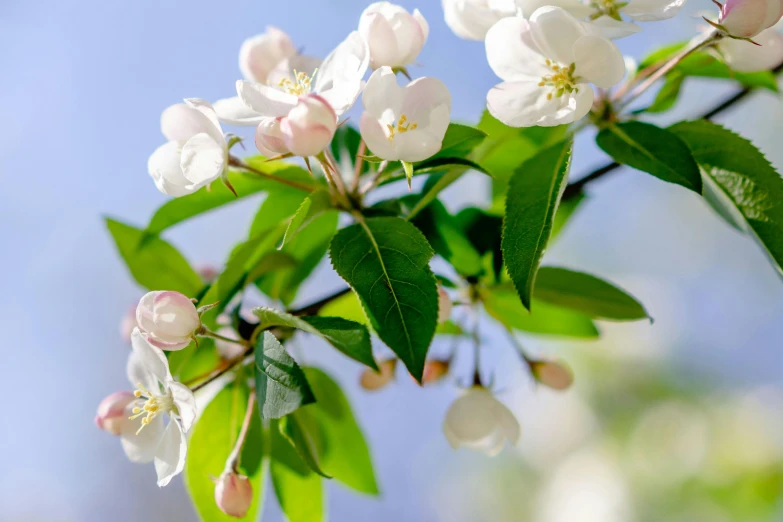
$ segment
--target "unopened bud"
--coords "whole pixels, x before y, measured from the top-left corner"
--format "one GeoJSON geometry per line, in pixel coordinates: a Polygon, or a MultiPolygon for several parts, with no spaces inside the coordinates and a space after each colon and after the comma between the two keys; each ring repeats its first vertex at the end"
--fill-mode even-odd
{"type": "Polygon", "coordinates": [[[783,0],[727,0],[721,9],[719,24],[731,37],[746,38],[752,38],[764,30],[776,24],[783,15],[783,0]]]}
{"type": "Polygon", "coordinates": [[[103,399],[99,405],[97,411],[94,421],[97,427],[114,435],[121,434],[122,424],[128,417],[126,409],[136,398],[131,392],[125,391],[120,391],[112,394],[103,399]]]}
{"type": "Polygon", "coordinates": [[[253,495],[252,486],[248,478],[231,471],[225,471],[215,482],[215,501],[220,510],[227,515],[237,518],[241,518],[245,516],[250,507],[253,495]]]}
{"type": "Polygon", "coordinates": [[[553,361],[531,361],[530,366],[533,375],[538,382],[550,388],[557,390],[563,390],[567,389],[572,385],[574,377],[572,372],[564,363],[553,361]]]}
{"type": "Polygon", "coordinates": [[[423,372],[422,384],[430,384],[438,382],[449,373],[450,361],[436,360],[426,361],[423,372]]]}
{"type": "Polygon", "coordinates": [[[200,318],[197,309],[191,300],[181,293],[172,291],[155,291],[147,294],[140,300],[136,310],[136,318],[139,328],[147,337],[149,343],[164,350],[179,350],[189,345],[192,337],[201,326],[200,318]]]}
{"type": "Polygon", "coordinates": [[[360,384],[363,389],[372,391],[380,389],[386,386],[394,377],[397,360],[398,359],[394,358],[383,361],[378,365],[380,371],[376,372],[370,369],[365,370],[362,374],[360,380],[360,384]]]}
{"type": "Polygon", "coordinates": [[[451,298],[448,293],[440,285],[438,288],[438,323],[443,323],[449,319],[451,315],[452,306],[451,298]]]}

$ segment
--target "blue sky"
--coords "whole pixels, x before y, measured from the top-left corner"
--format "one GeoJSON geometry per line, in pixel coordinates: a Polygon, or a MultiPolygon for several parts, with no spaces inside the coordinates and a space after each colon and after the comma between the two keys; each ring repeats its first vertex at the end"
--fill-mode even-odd
{"type": "MultiPolygon", "coordinates": [[[[128,464],[117,441],[93,428],[92,417],[100,398],[125,384],[124,367],[127,350],[117,333],[119,319],[140,295],[118,258],[100,220],[104,213],[141,225],[166,198],[156,190],[146,172],[147,157],[163,140],[159,130],[160,110],[184,97],[215,99],[231,95],[238,76],[237,53],[241,42],[272,24],[284,29],[310,54],[324,55],[355,28],[365,1],[343,0],[208,2],[204,0],[28,1],[6,0],[0,4],[0,112],[4,124],[0,128],[0,234],[4,247],[0,261],[5,289],[0,320],[4,373],[0,388],[5,403],[0,445],[5,450],[0,478],[0,507],[4,520],[91,521],[194,520],[180,483],[159,492],[151,468],[128,464]]],[[[779,348],[783,333],[783,285],[754,246],[718,221],[695,196],[637,173],[622,171],[591,189],[593,196],[578,219],[548,255],[551,262],[581,268],[622,283],[650,306],[658,327],[637,326],[652,345],[665,343],[675,366],[684,376],[707,375],[733,386],[778,380],[783,366],[779,348]]],[[[328,505],[333,520],[442,520],[430,501],[436,468],[474,462],[473,457],[451,453],[439,432],[442,415],[456,391],[446,387],[424,393],[407,383],[373,397],[358,392],[354,364],[328,356],[321,362],[343,381],[369,434],[384,491],[382,500],[365,499],[331,486],[328,505]]],[[[446,28],[438,1],[400,2],[421,9],[431,26],[430,39],[413,74],[436,76],[448,85],[454,99],[454,119],[475,122],[483,109],[485,92],[497,81],[486,64],[482,44],[458,39],[446,28]]],[[[236,206],[177,228],[168,236],[196,263],[219,264],[232,244],[244,234],[257,201],[236,206]]],[[[724,121],[753,139],[777,165],[783,164],[779,127],[783,112],[771,95],[760,95],[724,121]]],[[[624,51],[636,54],[692,33],[693,21],[684,14],[674,21],[646,25],[649,30],[620,42],[624,51]]],[[[682,116],[694,114],[728,89],[701,83],[691,86],[677,108],[682,116]]],[[[485,185],[476,179],[464,181],[447,194],[452,207],[480,199],[485,185]]],[[[604,159],[587,137],[579,142],[574,168],[577,176],[604,159]]],[[[326,266],[319,281],[306,287],[304,297],[322,295],[340,283],[326,266]]],[[[708,0],[692,1],[689,10],[710,9],[708,0]]],[[[268,521],[280,519],[270,501],[268,521]]],[[[512,364],[507,355],[498,355],[497,362],[512,364]]],[[[517,386],[515,393],[530,394],[530,388],[517,386]]]]}

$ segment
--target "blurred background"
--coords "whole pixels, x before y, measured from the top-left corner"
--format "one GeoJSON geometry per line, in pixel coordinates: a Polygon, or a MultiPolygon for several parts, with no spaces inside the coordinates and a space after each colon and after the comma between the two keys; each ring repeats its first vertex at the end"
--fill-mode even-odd
{"type": "MultiPolygon", "coordinates": [[[[503,333],[485,327],[486,367],[493,367],[499,396],[519,417],[524,431],[520,444],[494,459],[449,448],[440,430],[445,410],[459,392],[453,382],[421,390],[400,373],[396,384],[372,395],[358,388],[359,365],[304,345],[305,361],[325,368],[345,387],[370,443],[382,492],[381,498],[363,497],[333,484],[328,487],[328,517],[337,521],[528,522],[769,522],[783,520],[783,284],[757,247],[718,219],[699,197],[626,168],[589,187],[590,198],[547,254],[547,262],[590,272],[615,282],[640,299],[655,318],[655,323],[601,324],[603,338],[595,343],[524,340],[532,352],[563,357],[576,371],[576,386],[564,394],[536,388],[503,333]]],[[[156,488],[153,467],[129,464],[117,440],[92,425],[96,405],[106,394],[126,386],[125,365],[128,349],[118,333],[121,319],[141,295],[118,256],[100,216],[111,215],[141,226],[166,198],[156,190],[145,170],[148,156],[163,140],[158,127],[161,110],[185,97],[222,98],[233,94],[240,42],[271,24],[283,29],[309,54],[323,56],[355,28],[366,0],[307,0],[302,2],[175,0],[54,1],[0,1],[0,180],[0,266],[6,290],[1,312],[3,420],[0,424],[0,521],[191,521],[197,519],[179,478],[165,489],[156,488]]],[[[447,29],[437,0],[404,1],[403,6],[420,9],[431,25],[430,39],[413,74],[440,77],[452,91],[454,120],[477,123],[487,90],[498,81],[487,66],[482,44],[460,40],[447,29]]],[[[172,229],[166,236],[197,266],[220,265],[232,245],[244,236],[260,199],[252,198],[172,229]]],[[[778,168],[783,167],[783,107],[773,94],[759,93],[718,120],[752,140],[778,168]]],[[[644,25],[645,31],[618,42],[624,52],[639,58],[657,45],[691,37],[698,22],[688,13],[715,7],[706,0],[692,0],[675,20],[644,25]]],[[[698,113],[735,88],[730,83],[693,81],[666,122],[698,113]]],[[[446,203],[453,209],[486,201],[490,189],[483,178],[467,176],[446,192],[446,203]]],[[[606,160],[587,132],[578,141],[572,176],[579,177],[606,160]]],[[[326,295],[343,284],[327,265],[300,292],[300,303],[326,295]]],[[[269,487],[263,521],[283,520],[269,487]]]]}

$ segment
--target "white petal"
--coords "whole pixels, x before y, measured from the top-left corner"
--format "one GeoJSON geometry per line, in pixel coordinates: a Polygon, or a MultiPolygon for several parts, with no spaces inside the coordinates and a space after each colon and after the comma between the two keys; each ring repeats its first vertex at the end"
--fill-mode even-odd
{"type": "Polygon", "coordinates": [[[573,47],[577,39],[586,34],[584,25],[561,7],[545,6],[536,10],[530,18],[531,34],[534,41],[544,56],[562,65],[568,65],[574,61],[573,47]]]}
{"type": "Polygon", "coordinates": [[[400,160],[412,163],[425,160],[438,152],[442,145],[443,136],[437,136],[431,133],[425,128],[398,134],[394,139],[398,154],[400,160]]]}
{"type": "Polygon", "coordinates": [[[159,487],[163,487],[167,485],[173,477],[180,473],[184,468],[187,452],[187,440],[178,422],[171,419],[161,439],[154,457],[154,464],[158,479],[157,483],[159,487]]]}
{"type": "Polygon", "coordinates": [[[477,40],[484,40],[488,31],[495,23],[508,14],[501,14],[496,12],[490,7],[468,1],[460,0],[442,0],[445,20],[447,24],[456,35],[466,39],[477,40]]]}
{"type": "MultiPolygon", "coordinates": [[[[136,433],[141,426],[141,417],[131,421],[131,420],[122,424],[121,438],[121,442],[123,449],[130,460],[135,463],[144,463],[151,462],[154,458],[164,431],[164,420],[162,415],[158,415],[136,435],[136,433]]],[[[128,413],[129,417],[131,413],[129,407],[128,413]]]]}
{"type": "Polygon", "coordinates": [[[621,53],[615,44],[601,36],[587,35],[577,40],[574,46],[575,75],[582,77],[599,87],[606,88],[613,86],[621,81],[625,73],[625,62],[621,53]]]}
{"type": "Polygon", "coordinates": [[[634,23],[619,21],[607,16],[602,16],[591,22],[585,24],[588,34],[592,34],[604,37],[610,39],[617,39],[626,37],[639,32],[643,29],[634,23]]]}
{"type": "Polygon", "coordinates": [[[237,83],[237,92],[239,97],[247,107],[260,115],[274,117],[284,116],[296,105],[297,97],[270,86],[240,80],[237,83]]]}
{"type": "Polygon", "coordinates": [[[390,110],[395,114],[400,114],[404,98],[404,90],[398,86],[396,76],[389,67],[381,67],[372,74],[365,87],[362,97],[363,104],[366,111],[370,113],[375,119],[380,119],[385,111],[390,110]]]}
{"type": "Polygon", "coordinates": [[[217,143],[208,134],[202,133],[191,138],[182,149],[181,160],[181,165],[184,176],[194,185],[200,187],[205,185],[220,177],[226,166],[226,149],[223,144],[217,143]]]}
{"type": "Polygon", "coordinates": [[[405,114],[409,121],[417,123],[420,127],[425,126],[429,127],[429,117],[431,112],[437,108],[445,106],[448,114],[450,112],[452,100],[449,90],[443,82],[438,79],[429,77],[423,77],[415,80],[407,85],[404,90],[404,99],[401,111],[405,114]]]}
{"type": "Polygon", "coordinates": [[[212,136],[218,142],[223,140],[223,135],[220,123],[213,107],[208,101],[198,98],[188,98],[183,101],[190,107],[197,110],[205,116],[211,122],[211,127],[205,131],[212,136]]]}
{"type": "Polygon", "coordinates": [[[627,5],[621,8],[621,12],[633,19],[641,22],[656,21],[672,18],[680,11],[686,0],[631,0],[627,5]]]}
{"type": "Polygon", "coordinates": [[[280,129],[280,122],[281,118],[270,118],[266,117],[257,125],[255,136],[255,142],[258,149],[264,156],[269,157],[290,153],[290,151],[286,145],[280,129]]]}
{"type": "Polygon", "coordinates": [[[542,118],[537,125],[542,126],[555,126],[572,123],[581,119],[586,116],[592,107],[594,96],[594,92],[589,84],[583,83],[577,85],[577,92],[570,94],[566,94],[556,100],[553,104],[554,110],[542,118]]]}
{"type": "Polygon", "coordinates": [[[547,99],[548,90],[538,86],[538,80],[531,81],[505,82],[492,88],[487,95],[487,108],[494,117],[507,125],[513,127],[525,127],[538,125],[541,120],[555,111],[558,107],[547,99]]]}
{"type": "Polygon", "coordinates": [[[486,36],[485,45],[488,62],[495,74],[505,81],[535,80],[540,82],[540,78],[550,73],[545,64],[545,58],[540,53],[532,39],[529,22],[520,17],[510,17],[501,20],[491,27],[486,36]]]}
{"type": "Polygon", "coordinates": [[[400,54],[395,34],[389,22],[379,13],[372,13],[365,16],[363,15],[360,21],[359,32],[368,44],[370,51],[371,67],[376,68],[386,65],[391,66],[405,65],[398,63],[400,54]]]}
{"type": "Polygon", "coordinates": [[[296,49],[293,43],[286,33],[270,25],[265,33],[245,40],[240,48],[239,59],[239,66],[245,79],[259,83],[266,83],[269,72],[281,61],[296,54],[296,49]]]}
{"type": "Polygon", "coordinates": [[[368,112],[364,112],[360,121],[360,127],[361,135],[371,152],[378,157],[391,161],[399,160],[398,154],[393,142],[389,140],[385,125],[368,112]]]}
{"type": "Polygon", "coordinates": [[[191,390],[186,386],[173,380],[168,383],[169,390],[170,389],[181,420],[183,432],[188,432],[194,423],[197,417],[197,408],[195,396],[191,390]]]}
{"type": "Polygon", "coordinates": [[[537,9],[546,6],[550,6],[561,7],[577,18],[581,19],[590,16],[594,11],[594,9],[578,0],[519,0],[518,4],[522,11],[524,17],[529,19],[537,9]]]}
{"type": "Polygon", "coordinates": [[[183,143],[196,134],[204,132],[210,132],[214,125],[201,111],[186,104],[175,104],[164,110],[161,116],[161,130],[163,134],[168,140],[183,143]]]}
{"type": "Polygon", "coordinates": [[[363,88],[363,79],[369,65],[369,48],[358,32],[354,31],[325,59],[316,77],[315,91],[327,100],[339,116],[351,108],[363,88]]]}
{"type": "Polygon", "coordinates": [[[213,105],[219,120],[226,124],[241,126],[250,126],[257,125],[264,117],[260,115],[245,105],[239,97],[232,97],[216,101],[213,105]]]}
{"type": "Polygon", "coordinates": [[[756,72],[771,69],[783,62],[783,36],[774,29],[766,29],[753,38],[760,46],[745,41],[727,38],[719,42],[718,46],[730,67],[734,70],[740,72],[756,72]]]}
{"type": "Polygon", "coordinates": [[[180,165],[180,150],[177,142],[171,141],[157,148],[148,160],[148,172],[153,179],[157,188],[163,193],[175,197],[186,195],[193,191],[183,174],[180,165]]]}
{"type": "Polygon", "coordinates": [[[504,437],[510,441],[512,445],[516,445],[519,441],[520,437],[520,426],[519,422],[510,410],[504,405],[498,401],[495,401],[492,406],[492,409],[497,419],[501,431],[504,437]]]}
{"type": "Polygon", "coordinates": [[[128,376],[132,384],[136,384],[133,379],[138,378],[150,391],[155,392],[159,391],[159,387],[158,383],[164,383],[171,380],[167,358],[161,350],[150,345],[144,336],[138,329],[134,329],[131,335],[131,341],[133,352],[132,357],[129,357],[128,376]],[[131,363],[134,369],[131,373],[131,363]],[[131,362],[135,356],[136,360],[132,363],[131,362]]]}
{"type": "Polygon", "coordinates": [[[423,40],[422,45],[428,39],[429,33],[429,24],[421,13],[418,9],[414,9],[412,15],[415,21],[420,25],[421,31],[423,35],[423,40]]]}

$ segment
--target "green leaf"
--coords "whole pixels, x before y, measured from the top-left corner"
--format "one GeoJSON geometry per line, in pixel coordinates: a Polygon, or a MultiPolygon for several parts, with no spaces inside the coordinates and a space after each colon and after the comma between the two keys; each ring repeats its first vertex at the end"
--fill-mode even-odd
{"type": "Polygon", "coordinates": [[[764,156],[752,143],[720,125],[703,120],[677,123],[669,129],[686,142],[702,170],[705,182],[704,195],[723,216],[728,217],[729,222],[751,236],[768,256],[778,273],[783,275],[783,181],[778,173],[764,156]]]}
{"type": "Polygon", "coordinates": [[[339,317],[362,324],[369,327],[371,326],[365,314],[360,301],[355,292],[351,291],[327,304],[319,310],[318,315],[325,317],[339,317]]]}
{"type": "MultiPolygon", "coordinates": [[[[295,190],[272,179],[253,174],[242,172],[232,172],[230,179],[232,184],[237,193],[237,197],[226,187],[219,183],[214,183],[209,189],[205,187],[192,194],[177,198],[171,199],[165,203],[156,211],[146,229],[147,234],[157,235],[172,226],[204,213],[234,202],[262,191],[295,190]]],[[[297,166],[279,161],[264,163],[262,158],[250,158],[246,161],[272,176],[287,179],[315,187],[315,183],[309,173],[297,166]]],[[[298,193],[307,194],[303,190],[298,193]]]]}
{"type": "Polygon", "coordinates": [[[423,371],[426,355],[436,327],[438,311],[438,298],[436,282],[428,264],[434,252],[422,234],[416,227],[401,218],[360,218],[359,223],[343,229],[333,239],[330,250],[331,261],[336,271],[358,294],[373,328],[381,339],[399,356],[413,376],[420,381],[423,371]]]}
{"type": "Polygon", "coordinates": [[[436,200],[429,205],[412,221],[423,233],[438,255],[451,264],[459,274],[467,276],[478,276],[482,271],[482,261],[479,253],[465,234],[456,218],[452,216],[440,201],[436,200]]]}
{"type": "Polygon", "coordinates": [[[270,474],[275,494],[282,510],[289,522],[322,522],[325,518],[323,482],[321,477],[309,469],[299,456],[292,445],[280,432],[278,421],[272,420],[270,424],[271,457],[270,468],[270,474]]]}
{"type": "Polygon", "coordinates": [[[449,167],[467,167],[468,170],[474,170],[492,177],[492,174],[479,164],[469,159],[456,157],[435,157],[421,162],[416,165],[416,175],[427,173],[441,171],[449,167]]]}
{"type": "Polygon", "coordinates": [[[637,122],[626,122],[613,125],[601,131],[596,138],[597,145],[618,162],[648,173],[664,181],[677,184],[699,193],[701,192],[702,182],[698,166],[694,160],[687,145],[679,137],[668,131],[647,123],[637,122]]]}
{"type": "Polygon", "coordinates": [[[267,330],[259,339],[255,348],[255,379],[257,399],[260,413],[264,419],[280,418],[291,413],[304,405],[315,402],[315,398],[302,370],[275,337],[267,330]]]}
{"type": "Polygon", "coordinates": [[[481,290],[481,298],[487,312],[491,316],[507,327],[535,334],[561,336],[588,339],[597,338],[599,333],[589,316],[534,299],[532,312],[528,312],[520,301],[518,296],[509,285],[498,285],[481,290]]]}
{"type": "MultiPolygon", "coordinates": [[[[200,414],[199,418],[191,433],[188,448],[185,472],[185,483],[200,519],[206,522],[227,522],[237,520],[221,512],[215,503],[214,494],[215,485],[212,479],[220,476],[233,449],[239,434],[247,408],[249,392],[246,385],[238,380],[221,390],[200,414]]],[[[255,521],[260,513],[263,496],[263,470],[262,461],[265,443],[259,415],[254,411],[246,440],[240,458],[240,472],[249,477],[253,490],[253,499],[247,515],[239,520],[250,522],[255,521]]]]}
{"type": "Polygon", "coordinates": [[[404,170],[408,185],[409,191],[411,188],[412,179],[414,171],[414,167],[413,164],[408,162],[402,161],[401,163],[404,170]]]}
{"type": "Polygon", "coordinates": [[[312,421],[304,410],[305,409],[301,409],[280,419],[278,423],[280,432],[294,447],[302,460],[311,470],[325,478],[331,478],[331,476],[323,472],[319,465],[319,458],[317,452],[317,443],[316,439],[319,435],[317,426],[314,426],[312,421]]]}
{"type": "Polygon", "coordinates": [[[683,85],[685,77],[679,74],[672,74],[667,77],[663,85],[658,92],[654,101],[650,106],[645,109],[645,112],[652,113],[660,113],[665,112],[672,108],[676,103],[683,85]]]}
{"type": "Polygon", "coordinates": [[[177,249],[161,238],[153,237],[146,240],[145,232],[132,226],[107,217],[105,220],[107,227],[113,238],[117,248],[132,276],[138,284],[149,290],[168,290],[177,291],[189,296],[196,296],[204,285],[203,281],[177,249]]]}
{"type": "Polygon", "coordinates": [[[297,329],[320,337],[349,357],[376,370],[378,369],[372,354],[372,347],[369,333],[364,325],[338,317],[306,317],[300,318],[281,311],[265,307],[254,308],[253,312],[260,321],[260,327],[267,328],[274,326],[283,326],[297,329]]]}
{"type": "Polygon", "coordinates": [[[522,164],[512,178],[509,185],[503,229],[502,248],[505,265],[525,307],[530,310],[532,294],[538,269],[552,231],[554,220],[562,194],[567,182],[571,156],[572,140],[566,140],[543,150],[522,164]]]}
{"type": "Polygon", "coordinates": [[[316,368],[306,367],[304,371],[318,400],[316,404],[307,407],[302,411],[308,413],[316,422],[320,428],[320,440],[323,444],[317,448],[322,469],[336,480],[357,491],[374,495],[379,493],[369,449],[361,429],[356,421],[347,398],[335,381],[324,372],[316,368]]]}
{"type": "Polygon", "coordinates": [[[636,299],[617,287],[592,275],[556,267],[541,267],[538,274],[534,293],[534,297],[542,301],[580,312],[591,318],[615,320],[622,321],[650,318],[645,309],[636,299]]]}
{"type": "Polygon", "coordinates": [[[486,138],[487,134],[483,131],[474,127],[462,124],[450,123],[443,140],[440,151],[429,159],[450,157],[463,158],[469,154],[486,138]]]}
{"type": "Polygon", "coordinates": [[[503,264],[501,247],[503,218],[489,213],[479,208],[470,207],[464,209],[457,214],[456,219],[469,240],[481,256],[491,256],[492,271],[496,280],[500,280],[503,264]]]}
{"type": "Polygon", "coordinates": [[[331,197],[328,191],[323,188],[314,192],[304,199],[294,215],[291,218],[280,248],[284,246],[286,242],[291,240],[296,234],[316,217],[333,207],[331,197]]]}

